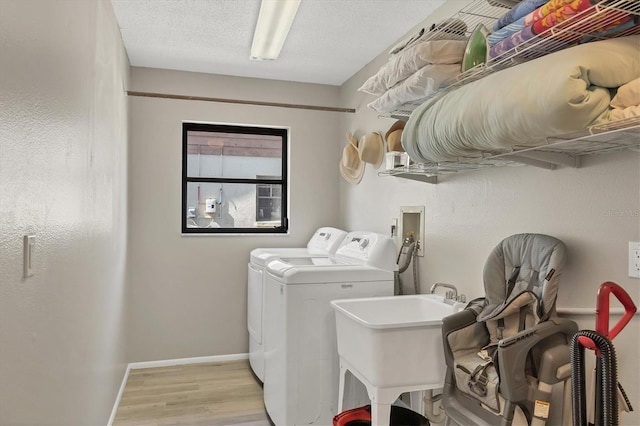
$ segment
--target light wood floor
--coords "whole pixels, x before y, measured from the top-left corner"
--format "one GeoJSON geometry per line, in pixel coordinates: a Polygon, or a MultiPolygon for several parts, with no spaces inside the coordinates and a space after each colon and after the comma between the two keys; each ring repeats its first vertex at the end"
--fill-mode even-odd
{"type": "Polygon", "coordinates": [[[207,363],[188,365],[131,370],[115,417],[114,426],[150,426],[171,425],[224,426],[230,425],[241,426],[270,426],[264,407],[262,388],[252,374],[247,360],[218,363],[207,363]]]}

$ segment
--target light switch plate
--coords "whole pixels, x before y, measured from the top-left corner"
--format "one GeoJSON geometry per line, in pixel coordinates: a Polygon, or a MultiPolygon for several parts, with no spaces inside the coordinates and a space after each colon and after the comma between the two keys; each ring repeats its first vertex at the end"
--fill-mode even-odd
{"type": "Polygon", "coordinates": [[[628,264],[629,270],[628,276],[634,278],[640,278],[640,242],[629,242],[629,260],[628,264]]]}
{"type": "Polygon", "coordinates": [[[33,257],[35,245],[35,235],[25,235],[23,240],[24,256],[23,255],[24,263],[24,277],[27,278],[34,275],[33,262],[33,257]]]}

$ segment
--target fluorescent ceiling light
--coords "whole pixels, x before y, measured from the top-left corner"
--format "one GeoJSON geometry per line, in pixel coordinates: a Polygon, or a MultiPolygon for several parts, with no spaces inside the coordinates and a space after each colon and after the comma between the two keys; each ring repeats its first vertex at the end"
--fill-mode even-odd
{"type": "Polygon", "coordinates": [[[254,60],[273,60],[277,59],[283,46],[296,14],[301,0],[262,0],[261,6],[252,44],[250,58],[254,60]]]}

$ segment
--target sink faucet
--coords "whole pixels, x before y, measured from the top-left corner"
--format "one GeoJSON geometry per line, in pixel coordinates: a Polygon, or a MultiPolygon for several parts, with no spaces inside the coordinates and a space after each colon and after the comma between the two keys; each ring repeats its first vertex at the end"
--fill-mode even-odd
{"type": "Polygon", "coordinates": [[[456,286],[451,284],[445,283],[435,283],[431,288],[429,292],[433,294],[438,287],[442,287],[450,289],[446,294],[445,298],[458,301],[466,301],[466,298],[463,294],[458,297],[458,291],[456,286]],[[465,300],[459,300],[464,298],[465,300]]]}

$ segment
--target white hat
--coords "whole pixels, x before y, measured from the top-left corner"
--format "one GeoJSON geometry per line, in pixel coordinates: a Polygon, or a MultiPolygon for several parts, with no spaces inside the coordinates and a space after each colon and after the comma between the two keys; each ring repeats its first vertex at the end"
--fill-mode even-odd
{"type": "Polygon", "coordinates": [[[377,132],[372,132],[362,137],[358,144],[358,153],[361,160],[367,163],[373,164],[376,169],[381,166],[384,155],[384,145],[382,135],[377,132]]]}
{"type": "Polygon", "coordinates": [[[357,184],[361,181],[364,171],[365,164],[359,157],[357,145],[358,145],[357,141],[349,131],[346,135],[349,142],[344,148],[341,160],[339,164],[339,168],[342,176],[346,181],[353,184],[357,184]]]}

